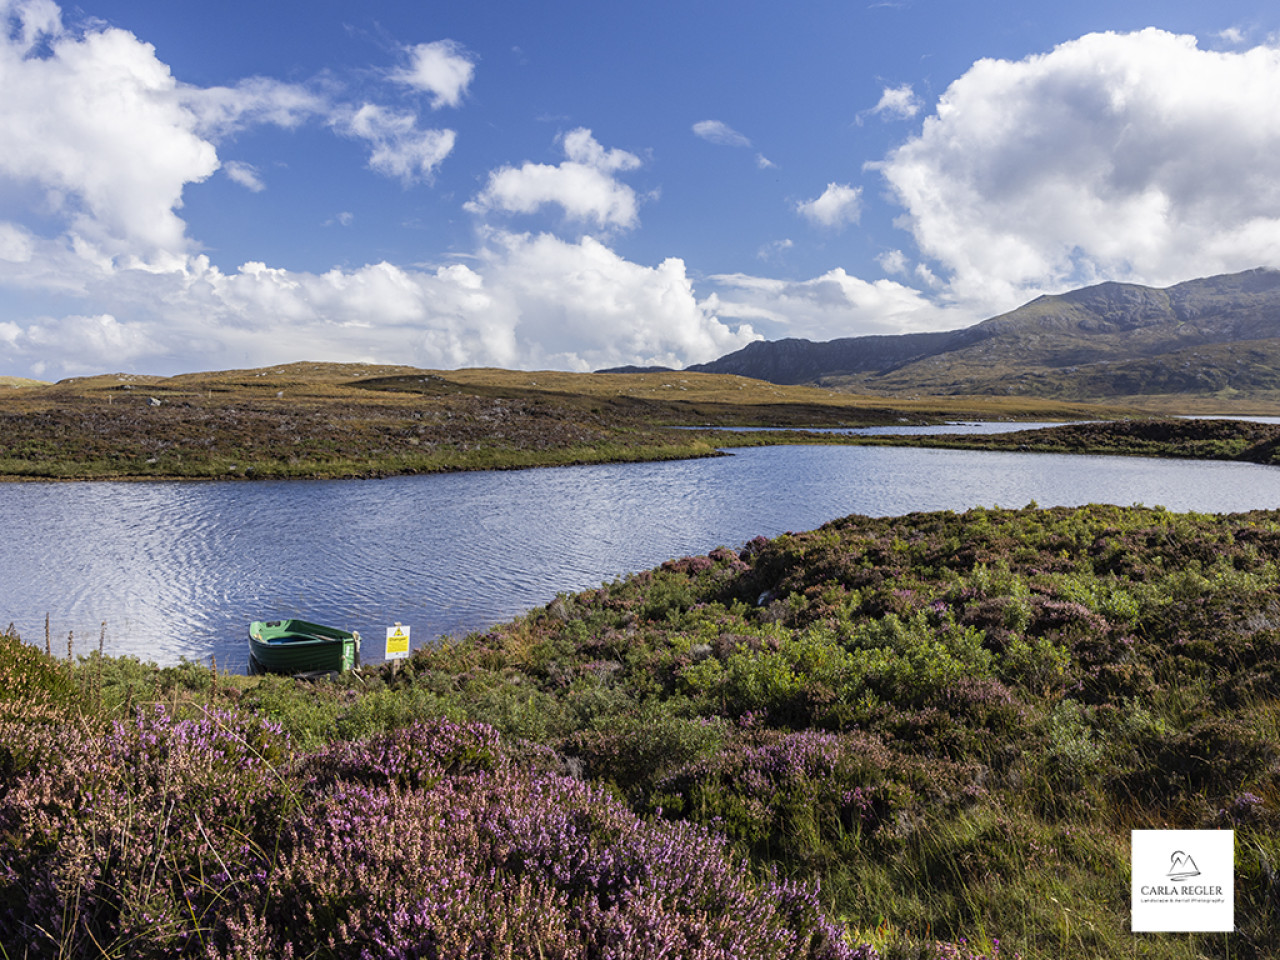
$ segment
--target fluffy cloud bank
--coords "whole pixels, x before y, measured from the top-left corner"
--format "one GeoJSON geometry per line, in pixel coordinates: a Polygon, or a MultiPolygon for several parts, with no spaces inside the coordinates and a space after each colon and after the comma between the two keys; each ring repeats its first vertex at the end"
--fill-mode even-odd
{"type": "Polygon", "coordinates": [[[195,131],[200,118],[182,102],[178,84],[150,47],[120,29],[102,29],[78,38],[63,33],[56,6],[38,2],[0,5],[0,21],[12,30],[0,47],[0,123],[4,146],[0,151],[0,177],[25,186],[38,209],[47,210],[68,223],[68,238],[92,256],[109,258],[126,254],[149,260],[183,253],[189,246],[184,223],[175,212],[186,184],[204,180],[219,168],[215,147],[195,131]],[[47,55],[39,56],[41,44],[47,44],[47,55]]]}
{"type": "MultiPolygon", "coordinates": [[[[223,168],[229,177],[254,191],[265,186],[251,165],[220,162],[216,145],[221,139],[253,125],[295,127],[318,116],[343,134],[369,143],[371,170],[406,181],[427,178],[453,148],[454,131],[418,128],[416,115],[367,103],[358,107],[332,102],[303,86],[255,76],[232,87],[199,88],[179,83],[151,46],[125,30],[96,24],[74,31],[63,25],[60,9],[50,0],[0,0],[0,90],[1,178],[22,185],[34,200],[29,215],[57,218],[66,224],[65,239],[90,260],[172,267],[195,248],[179,215],[183,190],[223,168]]],[[[471,77],[458,64],[470,65],[458,48],[446,43],[419,48],[408,80],[444,103],[456,102],[471,77]]]]}
{"type": "Polygon", "coordinates": [[[720,275],[710,278],[717,288],[703,303],[704,308],[720,317],[762,323],[781,336],[820,340],[869,334],[896,334],[916,331],[956,329],[971,324],[975,318],[963,309],[940,306],[912,287],[885,278],[871,282],[849,275],[839,267],[819,277],[803,281],[769,279],[742,274],[720,275]]]}
{"type": "Polygon", "coordinates": [[[652,268],[630,262],[590,236],[572,243],[553,236],[493,232],[472,264],[451,264],[432,269],[410,269],[383,263],[313,275],[249,262],[234,273],[223,273],[201,256],[191,257],[180,271],[127,270],[85,281],[91,299],[112,304],[112,312],[89,316],[49,317],[0,331],[7,353],[29,358],[41,374],[66,375],[134,365],[171,366],[176,358],[196,352],[207,366],[228,367],[295,360],[301,355],[336,360],[407,363],[442,368],[476,365],[587,370],[630,363],[676,366],[713,359],[758,338],[747,322],[729,326],[697,301],[683,262],[672,257],[652,268]]]}
{"type": "Polygon", "coordinates": [[[1192,277],[1280,262],[1280,51],[1270,46],[1226,53],[1201,50],[1194,38],[1151,29],[1131,34],[1093,33],[1022,61],[981,60],[948,88],[920,132],[877,165],[906,212],[905,221],[921,253],[948,273],[950,295],[959,301],[1010,307],[1036,293],[1109,278],[1163,285],[1192,277]]]}
{"type": "MultiPolygon", "coordinates": [[[[64,27],[59,9],[48,0],[0,0],[0,89],[1,181],[19,184],[36,199],[18,223],[0,220],[0,290],[73,299],[89,308],[55,315],[36,312],[0,324],[0,370],[56,376],[114,369],[169,370],[279,362],[305,355],[338,360],[398,361],[441,367],[486,364],[583,370],[626,363],[685,365],[735,350],[757,336],[747,323],[730,328],[697,302],[683,262],[673,257],[651,267],[628,261],[594,237],[571,242],[549,235],[512,233],[483,226],[470,262],[423,268],[379,263],[318,273],[292,271],[254,262],[224,272],[202,255],[179,214],[184,188],[221,171],[255,193],[267,188],[257,167],[218,158],[219,139],[258,123],[289,127],[315,120],[370,146],[370,169],[409,184],[429,180],[454,147],[454,131],[422,128],[414,112],[368,103],[342,104],[299,87],[256,77],[232,87],[196,88],[180,84],[150,46],[126,31],[95,24],[75,32],[64,27]]],[[[623,229],[637,223],[637,195],[617,178],[642,164],[631,152],[603,147],[585,128],[563,135],[564,163],[499,169],[468,209],[519,214],[558,204],[570,219],[623,229]]],[[[410,48],[410,65],[389,78],[429,96],[434,108],[459,105],[473,77],[474,61],[458,45],[445,41],[410,48]]]]}
{"type": "MultiPolygon", "coordinates": [[[[439,110],[464,106],[479,60],[450,40],[405,47],[400,69],[366,72],[399,93],[398,106],[342,98],[342,83],[288,84],[257,76],[223,87],[197,88],[178,81],[152,48],[129,32],[95,23],[69,30],[52,0],[0,0],[0,180],[6,203],[0,222],[0,372],[55,376],[112,369],[167,371],[273,363],[300,358],[407,362],[439,368],[482,364],[583,370],[629,363],[680,366],[721,356],[763,333],[816,338],[960,327],[1043,293],[1106,278],[1156,283],[1280,262],[1280,52],[1270,47],[1223,53],[1201,50],[1193,39],[1158,31],[1090,35],[1021,61],[981,60],[950,86],[916,133],[871,167],[883,177],[909,234],[887,242],[877,261],[891,279],[868,281],[837,267],[809,280],[722,274],[694,282],[681,258],[636,264],[611,248],[609,239],[638,226],[640,199],[624,176],[642,166],[640,155],[601,144],[585,126],[560,136],[561,162],[499,167],[482,178],[463,207],[476,216],[474,247],[426,267],[376,263],[303,273],[261,263],[214,266],[181,216],[184,188],[220,173],[250,191],[269,190],[283,169],[219,156],[234,134],[256,126],[313,126],[363,143],[371,171],[426,190],[454,154],[456,133],[425,124],[413,105],[439,110]],[[513,218],[550,211],[584,235],[575,240],[512,228],[513,218]]],[[[848,227],[881,198],[837,173],[822,194],[791,208],[824,230],[848,227]]],[[[909,85],[887,89],[873,113],[904,121],[924,108],[909,85]]],[[[692,134],[718,146],[754,150],[751,140],[719,120],[695,123],[692,134]]],[[[336,223],[351,224],[352,213],[326,214],[336,223]]]]}

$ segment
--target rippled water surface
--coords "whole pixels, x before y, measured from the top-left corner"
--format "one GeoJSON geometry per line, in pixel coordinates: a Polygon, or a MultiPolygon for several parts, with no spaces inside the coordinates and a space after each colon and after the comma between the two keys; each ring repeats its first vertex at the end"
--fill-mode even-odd
{"type": "Polygon", "coordinates": [[[0,484],[0,518],[6,547],[0,555],[0,621],[13,621],[27,641],[43,644],[45,614],[50,615],[56,648],[64,652],[68,630],[75,632],[78,653],[96,646],[101,622],[107,623],[107,651],[165,663],[216,656],[220,667],[245,669],[247,621],[295,615],[358,629],[367,638],[366,659],[378,659],[384,628],[397,620],[412,627],[415,646],[442,634],[481,628],[547,602],[558,592],[584,589],[674,557],[817,525],[845,514],[895,515],[920,510],[1107,502],[1215,512],[1280,507],[1280,469],[1245,464],[947,450],[840,447],[769,447],[704,460],[351,481],[297,482],[0,484]]]}

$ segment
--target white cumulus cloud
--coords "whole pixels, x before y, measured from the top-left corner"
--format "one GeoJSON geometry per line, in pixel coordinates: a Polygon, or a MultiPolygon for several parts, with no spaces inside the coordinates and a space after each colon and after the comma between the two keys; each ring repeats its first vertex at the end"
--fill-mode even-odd
{"type": "Polygon", "coordinates": [[[419,129],[415,113],[395,111],[375,104],[365,103],[355,110],[342,113],[334,120],[335,128],[346,135],[367,141],[371,148],[369,168],[388,177],[398,178],[407,185],[416,181],[429,180],[438,166],[453,150],[456,140],[455,131],[448,129],[419,129]]]}
{"type": "Polygon", "coordinates": [[[486,187],[464,207],[475,214],[495,210],[529,215],[548,205],[559,206],[571,220],[594,222],[599,227],[633,227],[637,222],[637,200],[634,190],[616,179],[615,174],[640,167],[641,161],[635,155],[618,149],[606,150],[596,141],[588,129],[578,128],[565,135],[562,144],[567,159],[558,165],[526,163],[519,167],[504,167],[490,173],[486,187]]]}
{"type": "Polygon", "coordinates": [[[1193,38],[1149,28],[1133,34],[1093,33],[1022,61],[980,60],[948,88],[919,134],[891,152],[879,168],[906,213],[903,219],[921,252],[947,273],[950,297],[998,308],[1013,306],[1038,293],[1108,278],[1163,285],[1192,277],[1280,263],[1280,48],[1263,46],[1239,52],[1204,51],[1193,38]]]}
{"type": "Polygon", "coordinates": [[[154,356],[162,349],[153,341],[154,331],[142,324],[122,323],[109,313],[90,316],[74,315],[57,318],[43,318],[31,324],[18,336],[14,337],[11,346],[20,343],[26,350],[50,358],[39,363],[41,369],[59,369],[65,374],[104,373],[104,369],[95,363],[106,356],[112,359],[115,368],[122,369],[154,356]]]}
{"type": "Polygon", "coordinates": [[[758,337],[748,323],[732,328],[701,308],[682,259],[668,258],[652,268],[627,260],[591,236],[572,244],[548,234],[526,235],[499,234],[489,254],[486,273],[493,278],[494,286],[518,305],[520,320],[515,332],[523,342],[523,363],[582,370],[625,364],[682,366],[737,350],[758,337]]]}
{"type": "Polygon", "coordinates": [[[796,203],[796,211],[814,224],[835,230],[859,220],[861,209],[861,188],[831,182],[820,196],[812,200],[796,203]]]}
{"type": "Polygon", "coordinates": [[[923,103],[915,93],[910,84],[903,84],[896,87],[885,88],[879,101],[871,111],[884,117],[896,119],[908,119],[913,117],[923,108],[923,103]]]}
{"type": "Polygon", "coordinates": [[[449,39],[416,45],[408,50],[410,62],[408,67],[393,73],[393,79],[430,95],[432,108],[458,107],[474,76],[475,64],[473,56],[461,45],[449,39]]]}
{"type": "MultiPolygon", "coordinates": [[[[289,128],[322,118],[340,133],[368,142],[372,170],[408,182],[427,179],[454,147],[454,132],[419,128],[416,116],[369,104],[357,107],[337,103],[305,86],[256,76],[229,86],[202,88],[179,82],[152,46],[129,32],[93,20],[69,29],[53,0],[0,0],[0,91],[0,179],[16,186],[27,207],[14,218],[57,224],[62,233],[58,241],[101,270],[132,262],[167,270],[198,249],[179,213],[185,187],[204,181],[221,168],[230,179],[255,192],[265,187],[258,169],[246,161],[219,162],[217,142],[249,127],[266,124],[289,128]]],[[[436,92],[446,99],[466,88],[439,81],[436,92]]],[[[442,52],[455,59],[462,56],[450,46],[442,52]]]]}
{"type": "Polygon", "coordinates": [[[231,86],[201,88],[178,82],[151,46],[127,31],[93,22],[73,30],[65,27],[59,7],[50,0],[0,0],[0,19],[8,28],[0,38],[0,179],[18,185],[30,208],[23,213],[62,224],[64,244],[101,269],[128,262],[170,267],[197,249],[180,214],[185,186],[204,181],[221,168],[230,179],[255,192],[265,187],[257,168],[243,160],[220,164],[216,142],[250,126],[268,124],[289,128],[324,117],[337,132],[368,142],[372,170],[408,182],[427,179],[454,147],[454,131],[419,129],[416,116],[371,104],[355,107],[335,103],[303,86],[256,76],[231,86]]]}
{"type": "MultiPolygon", "coordinates": [[[[682,260],[671,257],[653,267],[629,261],[593,237],[571,242],[550,235],[492,232],[471,264],[450,264],[431,269],[380,263],[316,273],[288,270],[250,261],[233,272],[223,272],[202,256],[189,257],[180,270],[123,269],[83,278],[85,298],[111,308],[98,314],[32,318],[4,328],[6,359],[61,375],[139,367],[183,370],[226,367],[297,360],[301,343],[307,356],[335,360],[406,363],[445,368],[480,365],[585,370],[631,363],[679,366],[713,359],[758,338],[748,322],[726,323],[698,301],[682,260]]],[[[70,257],[58,267],[74,267],[70,257]]]]}
{"type": "Polygon", "coordinates": [[[196,132],[197,116],[183,104],[179,85],[151,48],[126,31],[105,27],[78,36],[64,31],[56,8],[45,2],[6,4],[7,22],[16,17],[21,26],[0,40],[0,177],[23,185],[67,223],[72,240],[100,261],[127,254],[149,259],[189,249],[184,223],[173,210],[180,206],[184,185],[206,179],[219,167],[215,147],[196,132]],[[37,56],[34,44],[46,45],[37,56]]]}
{"type": "Polygon", "coordinates": [[[718,275],[710,278],[717,288],[704,303],[704,308],[721,317],[756,322],[770,338],[793,337],[817,340],[872,334],[894,334],[926,330],[957,329],[982,319],[965,311],[940,306],[911,287],[886,279],[868,282],[837,268],[813,279],[801,281],[780,280],[740,274],[718,275]]]}

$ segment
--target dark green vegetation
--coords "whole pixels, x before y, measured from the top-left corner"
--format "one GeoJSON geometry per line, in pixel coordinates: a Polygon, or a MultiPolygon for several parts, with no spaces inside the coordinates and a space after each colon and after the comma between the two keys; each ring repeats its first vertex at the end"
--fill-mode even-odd
{"type": "Polygon", "coordinates": [[[1280,403],[1280,271],[1260,270],[1190,281],[1163,290],[1123,283],[1106,283],[1056,296],[1043,296],[1013,311],[962,330],[939,333],[847,338],[818,344],[798,339],[757,343],[693,370],[757,377],[780,383],[806,383],[866,393],[951,395],[978,394],[1045,397],[1066,400],[1139,404],[1156,411],[1189,412],[1188,397],[1211,403],[1206,412],[1269,412],[1280,403]]]}
{"type": "Polygon", "coordinates": [[[990,435],[942,435],[862,438],[866,444],[923,446],[1004,451],[1123,455],[1243,461],[1269,465],[1280,463],[1280,425],[1223,419],[1179,420],[1149,419],[1069,424],[1041,429],[990,435]]]}
{"type": "MultiPolygon", "coordinates": [[[[821,911],[887,958],[994,956],[1037,958],[1272,958],[1280,926],[1280,512],[1187,516],[1158,509],[1095,507],[842,518],[817,530],[691,557],[554,602],[507,625],[417,651],[400,669],[328,683],[218,676],[196,665],[159,669],[94,655],[70,670],[29,649],[6,647],[4,688],[24,691],[0,703],[8,732],[0,770],[0,907],[20,908],[25,871],[82,869],[85,848],[120,841],[85,805],[59,801],[50,780],[33,779],[64,754],[90,756],[91,734],[112,717],[138,761],[160,721],[128,721],[141,704],[199,718],[215,706],[267,762],[239,772],[214,763],[198,796],[274,796],[263,784],[291,784],[286,849],[316,825],[304,812],[329,801],[338,787],[389,765],[415,817],[456,808],[462,824],[473,823],[454,777],[477,769],[561,771],[553,786],[486,780],[485,815],[547,837],[545,798],[572,794],[562,773],[594,785],[576,829],[598,839],[539,846],[532,877],[570,875],[567,897],[605,839],[652,852],[685,842],[668,830],[704,827],[724,836],[760,877],[731,902],[782,904],[771,876],[821,882],[821,911]],[[1236,832],[1236,934],[1129,934],[1128,839],[1132,828],[1233,828],[1236,832]],[[421,800],[404,769],[429,771],[435,793],[421,800]],[[14,826],[34,795],[53,805],[14,826]],[[287,734],[253,732],[268,721],[287,734]]],[[[294,852],[266,865],[263,904],[221,878],[213,857],[249,857],[240,847],[169,830],[162,815],[188,768],[170,764],[134,789],[133,818],[149,843],[120,849],[122,868],[97,884],[50,887],[41,902],[72,912],[92,900],[158,914],[170,889],[187,889],[200,920],[183,927],[188,955],[193,927],[213,938],[226,902],[244,910],[244,937],[273,921],[301,877],[329,892],[332,872],[294,852]]],[[[386,899],[332,898],[315,924],[377,929],[386,899]]],[[[501,872],[466,907],[483,910],[490,889],[511,897],[532,930],[538,913],[501,872]]],[[[768,922],[822,924],[818,912],[769,911],[768,922]]],[[[726,930],[738,922],[719,893],[708,902],[726,930]]],[[[379,846],[368,869],[380,878],[395,856],[379,846]]],[[[234,827],[262,847],[265,827],[245,820],[234,827]]],[[[361,831],[340,833],[349,859],[361,831]]],[[[526,936],[517,955],[539,956],[526,936]]],[[[413,829],[412,844],[436,842],[413,829]]],[[[473,831],[461,848],[475,856],[473,831]]]]}
{"type": "Polygon", "coordinates": [[[437,373],[409,368],[299,363],[270,369],[185,375],[166,379],[115,374],[0,392],[0,477],[53,479],[362,477],[412,473],[666,459],[714,455],[718,446],[758,443],[760,439],[677,428],[673,425],[850,425],[936,421],[948,417],[1088,418],[1101,415],[1086,406],[1038,401],[887,401],[807,388],[786,388],[732,376],[643,374],[621,376],[479,370],[437,373]]]}

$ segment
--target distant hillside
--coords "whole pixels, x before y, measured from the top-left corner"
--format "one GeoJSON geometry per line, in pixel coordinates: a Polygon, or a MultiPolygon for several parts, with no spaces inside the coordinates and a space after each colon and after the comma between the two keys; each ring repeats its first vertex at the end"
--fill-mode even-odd
{"type": "Polygon", "coordinates": [[[1036,395],[1077,401],[1175,394],[1234,396],[1264,395],[1280,389],[1280,270],[1258,269],[1242,273],[1195,280],[1162,289],[1119,283],[1106,283],[1055,296],[1043,296],[1011,312],[962,330],[936,333],[846,338],[820,343],[794,339],[755,343],[710,363],[690,367],[695,371],[736,374],[784,384],[808,383],[857,391],[895,393],[1036,395]]]}

